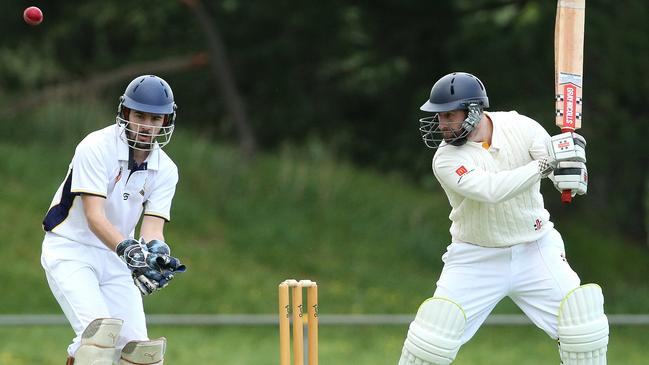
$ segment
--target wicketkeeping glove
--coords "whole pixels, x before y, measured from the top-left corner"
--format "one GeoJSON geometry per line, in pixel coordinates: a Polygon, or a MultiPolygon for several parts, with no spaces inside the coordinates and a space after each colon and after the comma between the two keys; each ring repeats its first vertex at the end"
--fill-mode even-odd
{"type": "Polygon", "coordinates": [[[180,272],[186,272],[186,266],[180,262],[180,260],[170,255],[170,247],[165,242],[158,240],[152,240],[145,244],[149,253],[149,254],[146,260],[149,267],[156,269],[163,273],[167,279],[167,281],[172,279],[174,274],[180,272]]]}
{"type": "Polygon", "coordinates": [[[134,282],[143,295],[148,295],[167,286],[170,280],[172,280],[175,272],[184,272],[186,268],[178,259],[174,258],[169,255],[169,247],[161,241],[153,240],[167,247],[165,252],[164,247],[158,249],[156,246],[156,252],[151,253],[143,238],[140,242],[132,239],[123,240],[117,247],[116,252],[131,271],[134,282]]]}

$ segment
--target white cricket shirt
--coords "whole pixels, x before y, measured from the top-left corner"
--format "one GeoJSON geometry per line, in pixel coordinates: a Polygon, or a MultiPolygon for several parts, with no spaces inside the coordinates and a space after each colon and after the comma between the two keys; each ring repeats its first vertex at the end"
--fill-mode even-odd
{"type": "Polygon", "coordinates": [[[112,125],[87,135],[77,146],[66,177],[56,193],[43,222],[44,230],[83,244],[109,249],[89,229],[82,205],[81,194],[90,194],[105,197],[105,213],[108,220],[126,237],[133,238],[136,226],[142,214],[157,216],[170,221],[170,209],[178,178],[177,167],[164,151],[158,148],[152,151],[142,165],[134,166],[129,155],[129,147],[119,137],[118,133],[122,128],[112,125]]]}
{"type": "Polygon", "coordinates": [[[549,219],[549,212],[545,209],[540,189],[541,176],[539,172],[537,160],[547,154],[545,143],[549,136],[542,126],[531,118],[512,112],[485,112],[493,123],[492,144],[486,150],[481,143],[469,142],[459,147],[444,143],[438,148],[433,159],[433,172],[445,191],[452,208],[449,218],[452,222],[450,230],[453,242],[465,242],[487,247],[505,247],[536,240],[545,234],[554,225],[549,219]]]}

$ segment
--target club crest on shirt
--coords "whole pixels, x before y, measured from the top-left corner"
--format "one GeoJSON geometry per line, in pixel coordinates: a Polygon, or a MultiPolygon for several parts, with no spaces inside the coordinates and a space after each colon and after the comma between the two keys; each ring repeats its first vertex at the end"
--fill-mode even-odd
{"type": "Polygon", "coordinates": [[[468,170],[464,165],[462,165],[456,169],[455,172],[458,176],[459,177],[457,183],[459,184],[463,177],[467,175],[469,173],[473,171],[473,168],[472,170],[468,170]]]}
{"type": "Polygon", "coordinates": [[[149,177],[146,177],[143,185],[141,191],[140,189],[139,193],[143,198],[145,195],[145,189],[147,188],[148,178],[149,177]]]}

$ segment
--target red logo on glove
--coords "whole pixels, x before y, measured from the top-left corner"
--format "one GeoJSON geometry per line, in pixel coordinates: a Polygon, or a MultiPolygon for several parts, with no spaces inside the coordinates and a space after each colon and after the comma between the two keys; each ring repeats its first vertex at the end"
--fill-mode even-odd
{"type": "Polygon", "coordinates": [[[456,169],[455,171],[458,176],[462,176],[468,172],[468,171],[463,165],[456,169]]]}
{"type": "Polygon", "coordinates": [[[558,143],[558,148],[562,150],[565,149],[569,148],[571,145],[570,141],[566,140],[563,140],[558,143]]]}

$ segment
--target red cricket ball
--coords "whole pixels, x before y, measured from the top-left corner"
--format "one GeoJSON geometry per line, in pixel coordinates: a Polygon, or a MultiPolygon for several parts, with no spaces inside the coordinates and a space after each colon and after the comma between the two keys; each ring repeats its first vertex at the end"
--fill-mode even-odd
{"type": "Polygon", "coordinates": [[[40,24],[43,20],[43,14],[41,10],[37,7],[33,6],[26,8],[23,13],[23,18],[26,23],[33,26],[40,24]]]}

